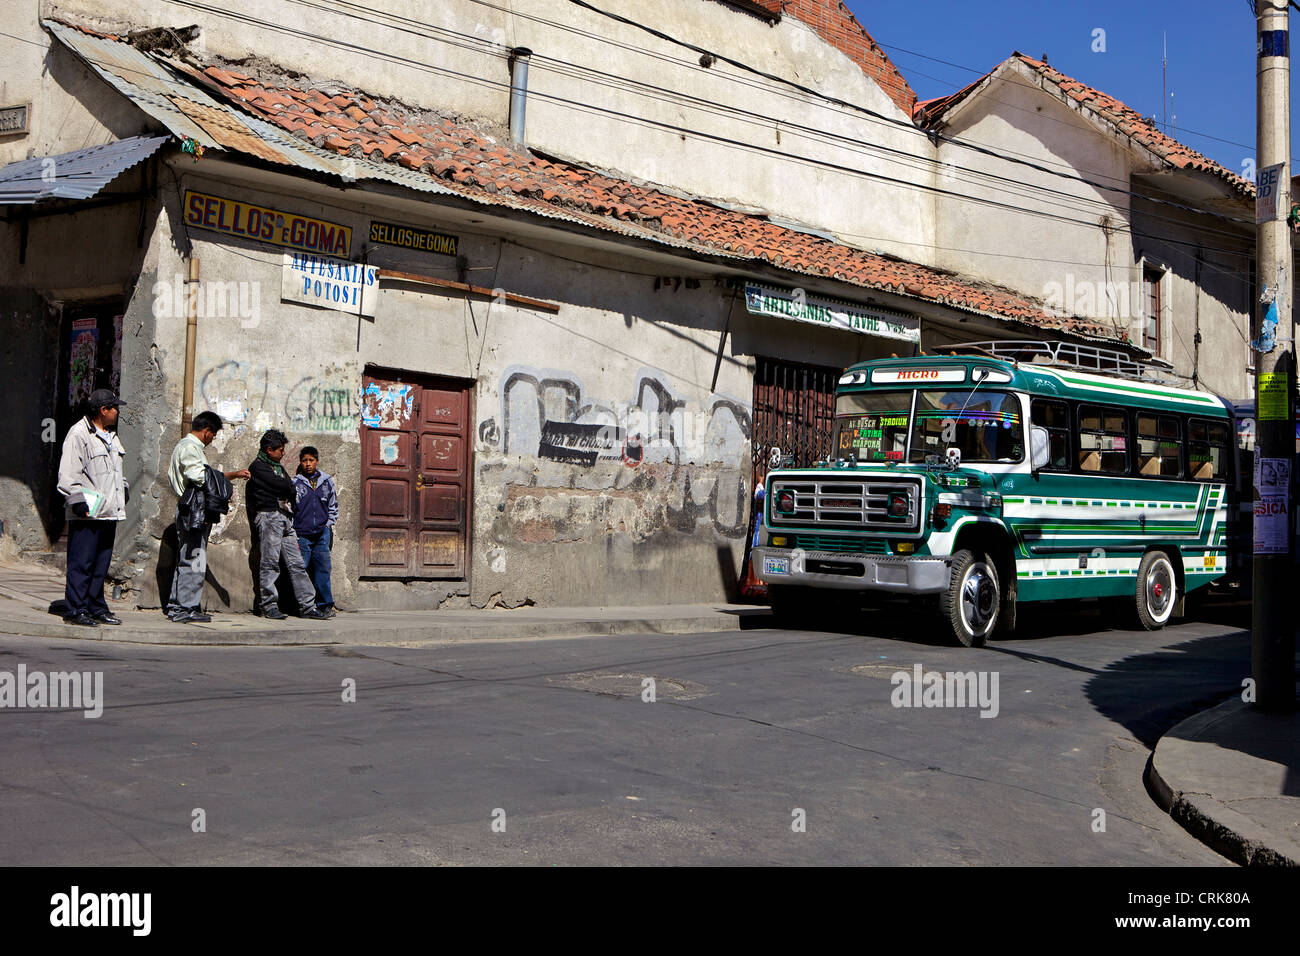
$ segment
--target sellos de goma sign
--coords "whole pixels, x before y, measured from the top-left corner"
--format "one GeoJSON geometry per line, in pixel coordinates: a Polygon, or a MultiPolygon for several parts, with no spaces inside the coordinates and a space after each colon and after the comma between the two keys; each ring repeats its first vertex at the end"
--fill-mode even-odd
{"type": "Polygon", "coordinates": [[[389,245],[418,251],[429,252],[456,257],[458,249],[458,236],[373,220],[370,224],[369,241],[389,245]]]}
{"type": "Polygon", "coordinates": [[[789,319],[866,335],[871,335],[909,342],[919,342],[919,322],[917,318],[839,301],[806,295],[800,290],[789,290],[751,283],[745,286],[746,306],[749,313],[789,319]]]}
{"type": "Polygon", "coordinates": [[[351,246],[351,228],[346,226],[242,201],[186,190],[184,202],[184,220],[186,225],[323,255],[347,256],[351,246]]]}

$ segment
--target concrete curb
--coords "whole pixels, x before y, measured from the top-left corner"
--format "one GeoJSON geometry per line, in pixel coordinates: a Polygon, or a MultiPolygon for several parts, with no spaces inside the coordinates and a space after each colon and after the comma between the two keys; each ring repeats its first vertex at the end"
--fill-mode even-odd
{"type": "Polygon", "coordinates": [[[1269,846],[1270,835],[1265,828],[1205,792],[1178,789],[1177,781],[1182,777],[1180,759],[1183,748],[1195,745],[1194,740],[1204,730],[1247,706],[1237,697],[1181,722],[1161,737],[1148,762],[1148,781],[1158,804],[1189,832],[1220,854],[1242,866],[1269,866],[1298,867],[1300,861],[1269,846]]]}
{"type": "Polygon", "coordinates": [[[158,628],[122,626],[78,627],[57,621],[0,620],[0,633],[18,636],[146,644],[225,646],[285,646],[311,644],[364,646],[394,644],[427,644],[469,641],[507,641],[649,634],[687,634],[742,630],[747,619],[767,615],[766,609],[756,608],[738,613],[716,612],[696,616],[604,619],[599,617],[544,620],[522,618],[518,621],[438,622],[354,628],[301,624],[295,621],[276,628],[221,629],[201,626],[158,628]]]}

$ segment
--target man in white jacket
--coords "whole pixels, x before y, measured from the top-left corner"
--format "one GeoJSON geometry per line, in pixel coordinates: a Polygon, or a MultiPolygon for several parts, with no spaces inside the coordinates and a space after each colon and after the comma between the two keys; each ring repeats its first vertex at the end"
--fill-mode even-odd
{"type": "Polygon", "coordinates": [[[68,546],[65,597],[66,605],[65,622],[82,626],[117,625],[122,622],[112,614],[104,598],[104,583],[111,561],[118,522],[124,520],[129,490],[123,475],[124,449],[116,432],[120,406],[126,405],[109,389],[98,389],[91,394],[87,403],[87,413],[72,426],[64,440],[58,476],[58,490],[65,498],[68,523],[68,546]]]}

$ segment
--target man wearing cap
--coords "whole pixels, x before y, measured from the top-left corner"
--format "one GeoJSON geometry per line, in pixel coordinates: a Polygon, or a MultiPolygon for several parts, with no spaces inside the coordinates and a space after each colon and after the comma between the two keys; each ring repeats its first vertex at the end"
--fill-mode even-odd
{"type": "Polygon", "coordinates": [[[110,389],[97,389],[88,397],[86,414],[73,425],[64,440],[58,476],[58,491],[65,497],[68,526],[68,543],[65,597],[66,607],[64,622],[83,626],[116,625],[122,623],[109,609],[104,598],[104,583],[112,556],[118,522],[124,520],[129,490],[123,475],[124,449],[116,433],[120,406],[126,405],[110,389]]]}

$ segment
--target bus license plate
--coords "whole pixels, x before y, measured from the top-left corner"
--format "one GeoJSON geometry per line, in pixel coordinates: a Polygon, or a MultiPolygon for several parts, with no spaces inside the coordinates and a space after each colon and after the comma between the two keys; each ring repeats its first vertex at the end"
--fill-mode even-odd
{"type": "Polygon", "coordinates": [[[788,575],[790,572],[790,563],[788,558],[774,557],[765,557],[764,564],[764,573],[776,575],[788,575]]]}

